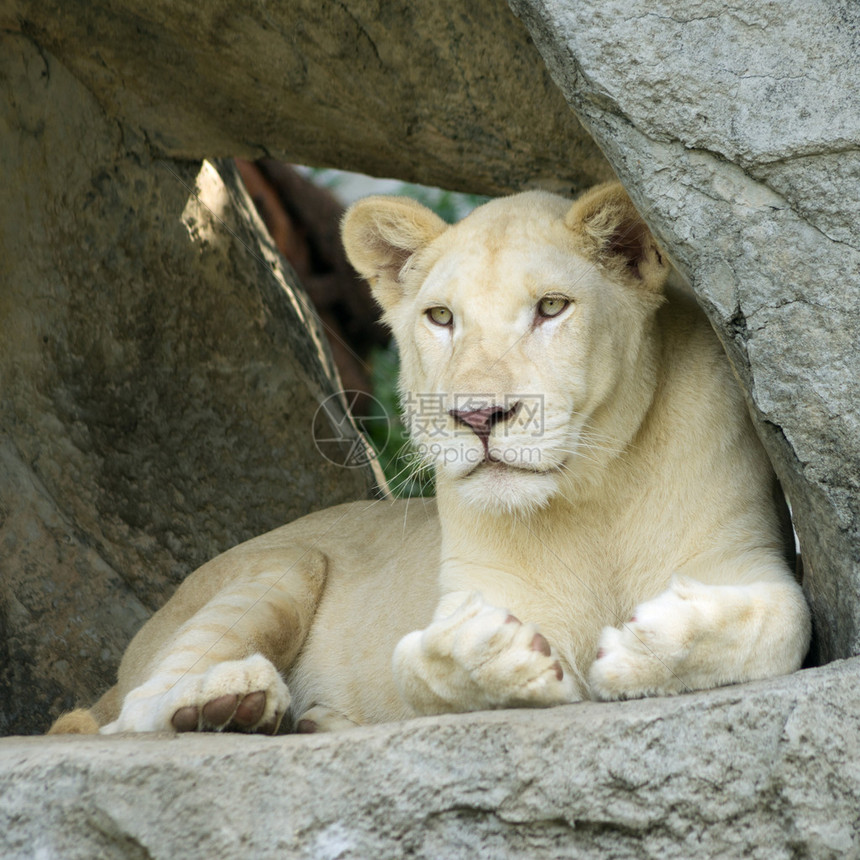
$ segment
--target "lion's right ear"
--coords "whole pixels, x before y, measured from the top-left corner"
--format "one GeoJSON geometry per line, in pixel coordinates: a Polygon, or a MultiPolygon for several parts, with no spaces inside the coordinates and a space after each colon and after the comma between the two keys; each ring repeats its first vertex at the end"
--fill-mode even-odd
{"type": "Polygon", "coordinates": [[[585,255],[619,279],[644,288],[655,293],[661,292],[670,270],[668,261],[661,252],[653,236],[620,183],[611,181],[591,189],[573,203],[565,219],[567,226],[579,237],[585,255]]]}
{"type": "Polygon", "coordinates": [[[342,238],[347,257],[357,272],[369,282],[375,298],[386,312],[395,306],[403,296],[403,281],[410,259],[446,230],[448,225],[432,211],[409,198],[375,196],[359,200],[347,210],[342,222],[342,238]]]}

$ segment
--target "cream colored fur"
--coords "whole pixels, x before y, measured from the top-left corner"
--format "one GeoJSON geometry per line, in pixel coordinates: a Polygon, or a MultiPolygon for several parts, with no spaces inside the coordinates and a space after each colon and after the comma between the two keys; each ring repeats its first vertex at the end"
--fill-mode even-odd
{"type": "Polygon", "coordinates": [[[321,730],[432,713],[670,694],[785,673],[799,668],[810,639],[808,609],[786,562],[771,470],[720,346],[698,309],[683,295],[663,292],[669,267],[620,185],[598,187],[575,203],[537,191],[493,201],[451,228],[414,201],[374,197],[354,205],[344,221],[344,243],[355,266],[370,282],[400,347],[404,401],[413,439],[436,471],[437,501],[361,502],[316,513],[227,552],[195,572],[134,639],[121,665],[118,684],[92,710],[62,718],[55,730],[81,731],[99,724],[104,732],[220,728],[275,731],[287,710],[300,730],[321,730]]]}

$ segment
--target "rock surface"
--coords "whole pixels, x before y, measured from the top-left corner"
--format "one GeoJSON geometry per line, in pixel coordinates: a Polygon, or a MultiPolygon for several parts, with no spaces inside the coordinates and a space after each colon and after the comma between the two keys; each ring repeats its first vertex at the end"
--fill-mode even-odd
{"type": "Polygon", "coordinates": [[[756,422],[792,504],[806,569],[805,586],[814,610],[821,659],[860,653],[860,230],[860,5],[842,0],[755,2],[703,0],[681,5],[671,0],[510,0],[528,27],[567,99],[595,137],[642,212],[696,292],[725,345],[748,395],[756,422]]]}
{"type": "Polygon", "coordinates": [[[6,178],[0,187],[0,328],[0,734],[42,731],[59,711],[93,699],[111,685],[120,655],[131,636],[189,571],[230,546],[318,508],[367,495],[376,481],[370,468],[343,469],[319,455],[311,426],[320,402],[338,389],[337,380],[313,314],[263,232],[230,161],[217,165],[151,159],[132,131],[106,116],[92,95],[49,54],[40,53],[27,37],[6,34],[0,49],[0,174],[6,178]]]}
{"type": "Polygon", "coordinates": [[[290,265],[318,314],[344,390],[350,391],[350,403],[354,415],[366,415],[372,407],[370,369],[372,350],[387,347],[391,335],[379,319],[379,309],[371,294],[369,284],[359,277],[348,261],[340,237],[340,223],[346,208],[332,192],[315,184],[293,167],[272,159],[261,159],[254,163],[236,158],[236,164],[245,185],[277,248],[290,265]]]}
{"type": "Polygon", "coordinates": [[[450,0],[347,0],[335,3],[316,0],[246,4],[184,0],[124,0],[112,3],[48,0],[7,0],[0,25],[19,29],[55,55],[87,86],[111,116],[121,117],[145,142],[150,155],[192,158],[233,155],[254,158],[269,155],[288,161],[341,168],[495,195],[530,185],[548,185],[562,190],[581,189],[612,174],[604,158],[564,102],[527,33],[503,2],[475,0],[465,4],[450,0]]]}
{"type": "Polygon", "coordinates": [[[272,738],[209,736],[0,739],[0,854],[5,857],[130,858],[292,857],[313,860],[379,857],[456,858],[673,858],[712,857],[773,859],[857,857],[860,852],[856,802],[860,794],[860,665],[854,659],[772,681],[676,698],[432,718],[325,735],[272,738]]]}

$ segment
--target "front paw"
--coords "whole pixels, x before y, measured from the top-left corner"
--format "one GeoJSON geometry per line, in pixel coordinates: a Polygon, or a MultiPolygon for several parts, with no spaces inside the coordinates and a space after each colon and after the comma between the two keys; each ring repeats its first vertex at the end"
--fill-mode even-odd
{"type": "Polygon", "coordinates": [[[180,732],[232,730],[275,734],[290,703],[290,696],[286,686],[272,663],[261,655],[257,654],[244,659],[217,663],[204,672],[196,674],[158,674],[126,696],[118,719],[102,728],[101,733],[168,731],[180,732]]]}
{"type": "Polygon", "coordinates": [[[594,699],[613,700],[675,694],[689,691],[690,687],[684,678],[687,662],[702,627],[702,608],[697,598],[701,586],[688,580],[676,578],[669,589],[657,597],[640,605],[630,619],[619,628],[605,627],[600,636],[597,657],[589,671],[589,686],[594,699]]]}
{"type": "Polygon", "coordinates": [[[533,624],[524,624],[505,610],[490,606],[474,593],[450,616],[435,621],[425,630],[412,632],[398,643],[394,658],[395,677],[403,699],[417,712],[424,714],[468,711],[506,707],[544,707],[576,700],[576,686],[565,672],[554,650],[533,624]]]}

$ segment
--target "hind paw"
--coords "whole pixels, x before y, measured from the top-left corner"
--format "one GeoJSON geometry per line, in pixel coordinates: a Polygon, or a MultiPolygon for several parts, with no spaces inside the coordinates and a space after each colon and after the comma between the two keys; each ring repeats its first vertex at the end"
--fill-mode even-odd
{"type": "Polygon", "coordinates": [[[245,659],[218,663],[200,674],[158,674],[126,696],[119,718],[101,729],[102,733],[165,731],[183,732],[192,731],[241,731],[275,734],[291,701],[286,685],[272,663],[261,655],[257,654],[245,659]]]}

